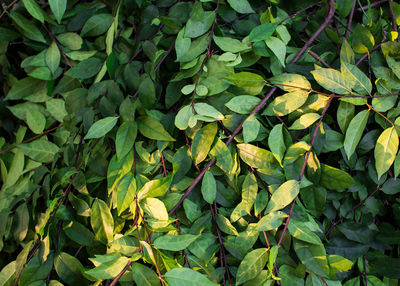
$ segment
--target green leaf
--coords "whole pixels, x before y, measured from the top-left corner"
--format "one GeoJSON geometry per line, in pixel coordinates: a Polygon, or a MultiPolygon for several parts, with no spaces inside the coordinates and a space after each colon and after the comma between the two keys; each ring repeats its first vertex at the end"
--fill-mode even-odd
{"type": "Polygon", "coordinates": [[[268,248],[260,248],[250,251],[252,252],[247,253],[243,260],[241,262],[238,268],[236,275],[236,285],[242,284],[251,279],[255,278],[263,269],[268,260],[269,255],[268,254],[268,248]]]}
{"type": "Polygon", "coordinates": [[[93,139],[100,138],[106,135],[116,124],[118,120],[118,117],[107,117],[102,119],[95,122],[89,129],[84,139],[93,139]]]}
{"type": "Polygon", "coordinates": [[[254,27],[256,28],[253,28],[249,35],[249,40],[253,42],[262,41],[263,41],[271,37],[274,32],[277,25],[275,24],[277,23],[267,23],[254,27]]]}
{"type": "Polygon", "coordinates": [[[156,197],[163,196],[168,190],[172,182],[172,177],[167,177],[160,179],[156,180],[152,180],[148,182],[142,187],[138,193],[138,199],[139,201],[145,198],[150,197],[156,197]]]}
{"type": "Polygon", "coordinates": [[[212,204],[216,198],[217,188],[216,182],[214,177],[211,171],[206,171],[203,178],[202,182],[201,191],[204,200],[210,204],[212,204]]]}
{"type": "Polygon", "coordinates": [[[277,212],[271,212],[261,218],[258,223],[254,226],[254,229],[258,231],[269,231],[277,228],[282,225],[283,220],[288,216],[284,213],[280,211],[275,211],[277,212]]]}
{"type": "Polygon", "coordinates": [[[150,286],[154,286],[161,285],[160,281],[156,273],[148,267],[140,263],[134,263],[132,267],[132,275],[133,279],[137,285],[150,286]]]}
{"type": "Polygon", "coordinates": [[[236,229],[230,222],[227,218],[220,214],[216,214],[215,219],[218,226],[221,231],[227,234],[238,236],[239,234],[236,229]]]}
{"type": "Polygon", "coordinates": [[[154,140],[167,141],[175,141],[175,140],[164,128],[162,124],[153,118],[149,116],[142,116],[138,118],[137,119],[138,129],[141,134],[146,137],[154,140]]]}
{"type": "Polygon", "coordinates": [[[178,235],[172,235],[166,234],[168,235],[161,236],[156,239],[153,243],[153,246],[159,249],[167,250],[172,251],[179,251],[185,249],[198,238],[201,236],[199,235],[186,234],[178,235]]]}
{"type": "Polygon", "coordinates": [[[269,202],[265,211],[267,213],[273,212],[281,209],[288,205],[296,198],[298,194],[300,189],[300,185],[298,181],[294,180],[289,180],[284,183],[277,189],[273,192],[269,202]]]}
{"type": "Polygon", "coordinates": [[[83,225],[76,221],[72,221],[68,223],[65,222],[63,226],[63,230],[67,237],[79,244],[85,246],[93,246],[95,243],[95,238],[92,232],[83,225]]]}
{"type": "Polygon", "coordinates": [[[94,76],[100,71],[102,66],[103,66],[103,61],[100,59],[93,57],[88,58],[82,61],[76,66],[75,66],[68,70],[65,74],[66,75],[73,78],[80,79],[88,79],[94,76]]]}
{"type": "Polygon", "coordinates": [[[117,131],[115,144],[116,146],[116,153],[118,158],[120,159],[127,155],[133,147],[137,134],[137,126],[135,122],[125,122],[120,125],[120,126],[117,131]]]}
{"type": "Polygon", "coordinates": [[[212,106],[206,103],[195,103],[194,106],[195,111],[200,115],[206,116],[212,118],[216,120],[222,120],[224,119],[224,115],[217,110],[212,106]]]}
{"type": "Polygon", "coordinates": [[[368,52],[374,47],[375,43],[374,37],[368,28],[363,26],[359,23],[358,23],[353,31],[352,44],[353,48],[356,53],[363,54],[368,52]]]}
{"type": "Polygon", "coordinates": [[[14,23],[18,26],[23,30],[23,35],[32,40],[39,42],[46,43],[46,41],[43,36],[43,35],[40,31],[33,23],[17,12],[11,10],[10,15],[10,16],[14,23]]]}
{"type": "Polygon", "coordinates": [[[245,178],[242,187],[242,204],[246,212],[247,212],[249,215],[257,196],[258,186],[256,178],[254,174],[253,173],[249,173],[245,178]]]}
{"type": "Polygon", "coordinates": [[[113,16],[109,14],[101,13],[102,14],[98,14],[94,15],[87,20],[82,29],[81,32],[80,36],[83,37],[87,36],[90,37],[95,37],[105,33],[109,28],[111,25],[113,20],[113,16]]]}
{"type": "Polygon", "coordinates": [[[357,66],[344,62],[341,65],[341,72],[344,77],[346,80],[351,82],[351,88],[359,94],[362,95],[371,94],[372,89],[372,85],[369,79],[357,66]]]}
{"type": "Polygon", "coordinates": [[[225,102],[225,106],[229,108],[232,111],[241,114],[249,114],[261,101],[262,100],[254,96],[242,95],[234,97],[226,103],[225,102]]]}
{"type": "Polygon", "coordinates": [[[65,107],[65,103],[63,99],[62,99],[53,98],[47,101],[46,102],[46,111],[50,113],[57,121],[62,122],[63,122],[64,117],[68,115],[68,114],[65,107]]]}
{"type": "Polygon", "coordinates": [[[344,141],[344,149],[347,155],[347,158],[350,159],[350,158],[355,151],[358,144],[362,136],[362,135],[367,123],[369,114],[369,110],[364,110],[360,112],[351,120],[349,125],[347,129],[344,141]]]}
{"type": "Polygon", "coordinates": [[[93,203],[91,210],[91,225],[94,231],[96,238],[105,244],[109,243],[113,240],[114,222],[112,215],[108,207],[105,202],[96,198],[93,203]]]}
{"type": "Polygon", "coordinates": [[[181,29],[177,35],[177,37],[175,43],[175,48],[177,57],[176,61],[178,61],[179,62],[182,58],[188,51],[189,50],[191,45],[191,41],[190,38],[185,38],[184,35],[184,29],[181,29]]]}
{"type": "Polygon", "coordinates": [[[192,145],[192,157],[194,158],[195,164],[196,166],[200,163],[205,160],[210,150],[212,144],[214,140],[216,134],[218,130],[217,125],[216,123],[210,123],[205,126],[197,132],[196,133],[193,140],[192,145]]]}
{"type": "Polygon", "coordinates": [[[396,76],[400,79],[400,63],[397,62],[392,58],[390,56],[386,56],[386,60],[388,64],[388,65],[396,76]]]}
{"type": "Polygon", "coordinates": [[[274,156],[271,152],[261,148],[255,146],[250,144],[238,144],[237,147],[239,149],[241,158],[245,163],[254,168],[261,169],[273,169],[279,166],[274,156]]]}
{"type": "Polygon", "coordinates": [[[178,129],[183,130],[187,129],[189,126],[189,120],[190,120],[193,115],[194,117],[193,109],[191,105],[186,105],[180,109],[175,118],[175,125],[178,129]]]}
{"type": "Polygon", "coordinates": [[[398,134],[394,126],[393,127],[385,129],[379,137],[376,143],[374,155],[375,157],[375,164],[377,172],[378,179],[386,172],[387,172],[393,163],[395,159],[398,150],[399,142],[398,134]]]}
{"type": "Polygon", "coordinates": [[[257,137],[260,130],[261,126],[260,122],[258,121],[254,114],[252,114],[244,121],[243,126],[243,138],[245,143],[247,143],[256,140],[257,137]]]}
{"type": "Polygon", "coordinates": [[[82,38],[77,34],[76,33],[68,32],[66,33],[64,33],[57,35],[57,39],[61,44],[69,49],[74,51],[76,50],[80,50],[82,46],[83,42],[82,38]]]}
{"type": "Polygon", "coordinates": [[[133,175],[129,174],[127,174],[119,181],[117,189],[117,205],[118,215],[121,215],[122,212],[129,208],[129,207],[134,200],[136,193],[136,181],[133,175]]]}
{"type": "Polygon", "coordinates": [[[299,240],[301,240],[309,243],[318,245],[322,245],[321,239],[315,234],[307,227],[306,223],[304,223],[295,219],[291,219],[289,223],[288,230],[293,237],[299,240]]]}
{"type": "Polygon", "coordinates": [[[150,108],[154,105],[156,98],[156,93],[155,86],[151,78],[147,76],[145,76],[140,83],[139,88],[139,98],[142,103],[146,108],[150,108]]]}
{"type": "Polygon", "coordinates": [[[163,221],[168,221],[168,213],[166,208],[164,204],[160,199],[148,197],[140,202],[140,204],[142,208],[145,212],[148,215],[152,218],[163,221]]]}
{"type": "Polygon", "coordinates": [[[239,72],[241,73],[230,74],[229,78],[234,84],[243,89],[243,91],[251,95],[255,95],[259,94],[262,90],[265,84],[265,82],[263,78],[259,75],[254,73],[246,72],[239,72]]]}
{"type": "Polygon", "coordinates": [[[52,74],[56,74],[55,73],[59,66],[61,57],[60,52],[55,42],[54,40],[47,50],[46,55],[46,63],[52,74]]]}
{"type": "Polygon", "coordinates": [[[204,11],[200,2],[196,2],[194,6],[190,17],[186,24],[184,35],[185,37],[192,38],[196,38],[204,34],[209,30],[213,23],[215,15],[215,11],[204,11]]]}
{"type": "Polygon", "coordinates": [[[304,76],[296,74],[284,73],[273,77],[269,79],[269,82],[275,83],[279,88],[288,92],[292,92],[297,91],[301,89],[305,91],[310,91],[311,89],[311,84],[304,76]]]}
{"type": "Polygon", "coordinates": [[[39,139],[31,142],[20,145],[19,144],[17,148],[21,149],[25,155],[36,161],[40,162],[45,163],[53,161],[54,157],[59,151],[59,147],[53,143],[44,139],[39,139]]]}
{"type": "Polygon", "coordinates": [[[289,128],[289,129],[296,130],[301,130],[309,127],[319,119],[320,119],[320,115],[317,113],[308,113],[301,115],[289,128]]]}
{"type": "Polygon", "coordinates": [[[277,160],[281,163],[283,159],[286,148],[283,135],[283,124],[276,124],[272,129],[268,137],[268,145],[272,153],[277,160]]]}
{"type": "Polygon", "coordinates": [[[321,172],[320,185],[328,189],[335,190],[342,190],[350,187],[354,185],[356,183],[355,182],[351,176],[347,173],[341,170],[321,163],[321,172]]]}
{"type": "Polygon", "coordinates": [[[84,272],[85,273],[99,280],[113,279],[119,274],[129,261],[129,258],[111,254],[109,254],[102,256],[98,256],[95,258],[88,258],[97,266],[84,272]]]}
{"type": "Polygon", "coordinates": [[[222,50],[226,52],[237,53],[250,49],[251,47],[247,44],[240,41],[239,40],[228,37],[220,37],[213,35],[213,39],[217,46],[222,50]]]}
{"type": "Polygon", "coordinates": [[[211,150],[209,154],[213,157],[217,159],[216,165],[226,172],[226,173],[230,173],[232,171],[232,167],[234,162],[231,154],[227,146],[223,143],[221,139],[217,138],[217,140],[214,146],[211,150]]]}
{"type": "Polygon", "coordinates": [[[279,61],[280,64],[284,67],[285,67],[286,46],[279,38],[276,37],[269,37],[265,39],[265,42],[268,48],[272,51],[279,61]]]}
{"type": "Polygon", "coordinates": [[[355,61],[355,55],[351,47],[348,43],[347,40],[344,40],[342,44],[340,52],[340,56],[341,64],[346,63],[353,65],[354,65],[355,61]]]}
{"type": "Polygon", "coordinates": [[[27,124],[34,134],[41,134],[43,131],[45,127],[46,123],[46,119],[45,117],[40,111],[36,110],[33,109],[26,113],[26,120],[27,124]]]}
{"type": "Polygon", "coordinates": [[[251,13],[255,13],[254,11],[247,0],[227,0],[230,6],[237,12],[243,14],[251,13]]]}
{"type": "Polygon", "coordinates": [[[174,268],[170,270],[164,275],[167,281],[170,286],[213,286],[218,285],[209,280],[206,275],[200,273],[192,269],[188,268],[174,268]]]}
{"type": "Polygon", "coordinates": [[[62,252],[55,257],[54,263],[54,267],[58,276],[62,279],[61,280],[69,285],[77,285],[81,284],[81,282],[85,280],[82,274],[83,267],[81,263],[78,259],[68,253],[62,252]]]}
{"type": "Polygon", "coordinates": [[[270,103],[266,109],[261,115],[267,115],[271,116],[275,115],[280,116],[284,116],[289,114],[295,111],[303,105],[307,100],[310,92],[303,90],[297,90],[284,94],[285,95],[275,97],[272,103],[270,103]]]}
{"type": "Polygon", "coordinates": [[[44,12],[36,2],[35,0],[23,0],[23,3],[28,12],[36,19],[42,23],[44,23],[44,12]]]}
{"type": "Polygon", "coordinates": [[[336,94],[344,94],[352,92],[352,82],[344,78],[342,74],[338,71],[330,68],[320,68],[311,72],[315,79],[321,86],[330,91],[336,94]]]}
{"type": "Polygon", "coordinates": [[[49,1],[50,8],[54,15],[58,23],[60,24],[64,14],[66,10],[67,2],[67,0],[49,0],[48,3],[49,1]]]}
{"type": "Polygon", "coordinates": [[[346,133],[346,131],[350,122],[354,116],[355,109],[354,105],[343,101],[340,101],[337,111],[337,121],[339,126],[342,131],[342,133],[346,133]]]}

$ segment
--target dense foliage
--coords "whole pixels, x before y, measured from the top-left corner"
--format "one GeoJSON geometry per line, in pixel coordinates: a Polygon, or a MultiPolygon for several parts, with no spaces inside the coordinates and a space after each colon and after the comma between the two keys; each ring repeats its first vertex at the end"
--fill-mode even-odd
{"type": "Polygon", "coordinates": [[[0,77],[2,81],[0,96],[0,285],[199,285],[273,285],[296,286],[377,285],[396,286],[400,277],[400,179],[399,133],[400,129],[400,47],[397,30],[400,20],[400,5],[392,1],[328,0],[318,2],[309,0],[225,0],[178,1],[174,0],[91,0],[15,0],[2,2],[0,18],[0,77]]]}

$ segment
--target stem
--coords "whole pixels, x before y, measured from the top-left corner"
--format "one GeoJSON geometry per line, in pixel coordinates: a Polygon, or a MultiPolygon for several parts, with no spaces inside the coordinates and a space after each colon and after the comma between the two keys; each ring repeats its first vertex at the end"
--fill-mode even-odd
{"type": "MultiPolygon", "coordinates": [[[[327,111],[330,104],[333,98],[332,96],[327,102],[321,114],[321,116],[315,128],[312,139],[310,143],[310,147],[306,155],[299,177],[298,183],[300,184],[304,175],[308,159],[313,147],[319,128],[319,127],[322,122],[322,120],[327,111]]],[[[283,240],[283,238],[287,230],[293,211],[296,199],[296,197],[292,202],[288,217],[284,226],[284,228],[277,245],[280,246],[283,240]]]]}
{"type": "MultiPolygon", "coordinates": [[[[385,0],[380,0],[378,1],[377,1],[373,3],[370,4],[371,9],[372,8],[376,6],[378,6],[387,1],[385,0]]],[[[355,10],[359,11],[363,11],[369,8],[369,6],[367,5],[360,7],[355,10]]]]}
{"type": "Polygon", "coordinates": [[[59,128],[63,126],[61,123],[59,126],[46,130],[42,133],[35,136],[22,142],[11,146],[4,150],[0,151],[0,155],[1,155],[15,148],[19,145],[27,143],[39,138],[54,131],[59,128]]]}
{"type": "Polygon", "coordinates": [[[311,37],[305,44],[302,48],[291,61],[290,63],[294,63],[298,61],[299,59],[304,53],[311,45],[316,38],[318,37],[321,32],[325,29],[332,19],[335,13],[334,0],[329,0],[328,5],[329,12],[324,22],[323,23],[311,37]]]}
{"type": "Polygon", "coordinates": [[[331,68],[328,64],[315,53],[311,50],[309,50],[308,53],[315,59],[325,66],[325,67],[330,68],[331,68]]]}
{"type": "Polygon", "coordinates": [[[354,0],[352,9],[349,15],[349,18],[345,34],[345,38],[347,39],[351,30],[350,30],[352,22],[355,9],[356,4],[357,2],[357,0],[354,0]]]}
{"type": "Polygon", "coordinates": [[[7,11],[9,9],[15,4],[19,1],[18,0],[14,0],[14,1],[4,8],[4,10],[0,15],[0,19],[2,18],[7,11]]]}
{"type": "Polygon", "coordinates": [[[389,7],[392,20],[392,27],[393,31],[398,32],[397,26],[396,23],[396,19],[393,9],[392,4],[392,0],[388,0],[389,7]]]}
{"type": "Polygon", "coordinates": [[[382,117],[388,122],[395,128],[399,131],[400,131],[400,128],[397,126],[390,120],[384,115],[375,109],[370,105],[367,102],[366,104],[369,108],[370,109],[372,110],[378,114],[382,117]]]}
{"type": "Polygon", "coordinates": [[[296,16],[309,9],[314,7],[315,6],[319,5],[323,2],[321,1],[318,2],[313,4],[312,4],[302,9],[287,17],[282,20],[277,24],[280,25],[284,22],[289,19],[295,18],[296,16]]]}

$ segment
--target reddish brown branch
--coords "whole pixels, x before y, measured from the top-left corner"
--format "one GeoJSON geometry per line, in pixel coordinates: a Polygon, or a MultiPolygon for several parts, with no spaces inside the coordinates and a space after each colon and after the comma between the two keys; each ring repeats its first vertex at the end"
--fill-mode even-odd
{"type": "Polygon", "coordinates": [[[393,10],[392,4],[392,0],[388,0],[389,7],[392,20],[392,27],[393,31],[398,32],[397,26],[396,23],[396,17],[393,10]]]}
{"type": "Polygon", "coordinates": [[[381,0],[377,1],[373,3],[370,4],[370,7],[367,5],[357,8],[356,10],[361,12],[362,11],[366,10],[367,9],[375,7],[380,5],[387,1],[388,0],[381,0]]]}
{"type": "Polygon", "coordinates": [[[59,128],[63,126],[61,123],[59,126],[46,130],[42,133],[35,136],[22,142],[15,145],[13,145],[9,147],[4,150],[0,151],[0,155],[9,151],[15,148],[19,145],[27,143],[37,139],[54,131],[59,128]]]}
{"type": "Polygon", "coordinates": [[[323,30],[325,29],[332,19],[335,13],[334,0],[329,0],[328,3],[328,7],[329,11],[327,16],[324,22],[323,23],[311,37],[305,44],[302,48],[291,61],[291,63],[296,63],[299,59],[310,46],[323,30]]]}
{"type": "Polygon", "coordinates": [[[19,1],[18,0],[14,0],[14,1],[4,8],[3,12],[0,14],[0,19],[2,18],[7,11],[8,10],[15,4],[19,1]]]}
{"type": "MultiPolygon", "coordinates": [[[[332,96],[327,102],[321,114],[321,116],[316,126],[310,143],[310,147],[307,153],[306,154],[299,177],[298,183],[300,184],[304,175],[308,159],[311,152],[320,126],[322,122],[322,120],[327,111],[330,104],[333,98],[332,96]]],[[[292,202],[288,217],[284,226],[284,228],[281,235],[278,243],[278,247],[280,246],[283,240],[284,236],[286,232],[292,215],[296,199],[296,197],[292,202]]]]}
{"type": "Polygon", "coordinates": [[[328,65],[330,64],[328,64],[315,53],[312,50],[308,50],[308,52],[312,57],[318,61],[323,65],[328,68],[332,68],[328,65]]]}
{"type": "Polygon", "coordinates": [[[317,2],[306,7],[285,18],[281,20],[278,24],[279,25],[286,21],[286,20],[294,18],[305,11],[316,6],[321,4],[322,2],[323,1],[318,1],[320,2],[317,2]]]}
{"type": "Polygon", "coordinates": [[[351,26],[352,22],[355,9],[357,1],[358,0],[354,0],[353,5],[351,11],[349,15],[348,23],[346,28],[345,37],[347,39],[351,30],[351,26]]]}

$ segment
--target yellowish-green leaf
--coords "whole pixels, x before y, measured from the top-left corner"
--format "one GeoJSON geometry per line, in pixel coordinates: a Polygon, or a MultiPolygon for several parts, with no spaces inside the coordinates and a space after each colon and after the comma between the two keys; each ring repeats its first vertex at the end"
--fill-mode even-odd
{"type": "Polygon", "coordinates": [[[393,163],[395,159],[398,150],[399,142],[399,138],[394,126],[389,128],[385,129],[379,137],[376,143],[374,155],[375,155],[375,160],[376,168],[378,176],[378,180],[385,172],[387,172],[393,163]]]}

